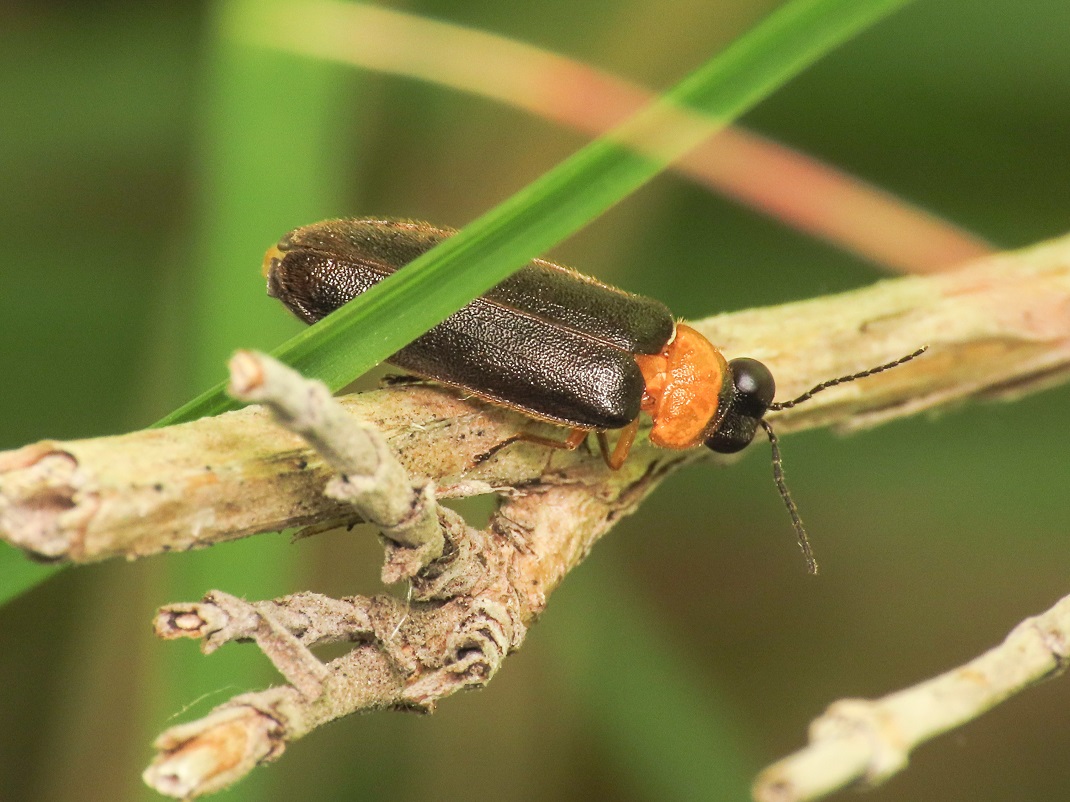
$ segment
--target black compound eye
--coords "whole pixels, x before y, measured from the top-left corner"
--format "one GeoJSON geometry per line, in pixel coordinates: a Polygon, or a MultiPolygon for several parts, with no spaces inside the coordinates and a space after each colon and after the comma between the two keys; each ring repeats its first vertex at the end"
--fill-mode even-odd
{"type": "Polygon", "coordinates": [[[729,361],[728,365],[732,380],[732,386],[723,390],[721,403],[728,405],[717,427],[705,440],[705,445],[712,450],[721,453],[734,453],[743,449],[752,441],[761,419],[769,408],[775,393],[775,382],[769,369],[759,361],[748,358],[740,358],[729,361]]]}
{"type": "Polygon", "coordinates": [[[775,381],[770,371],[762,362],[749,358],[732,359],[728,364],[735,389],[735,396],[733,406],[740,414],[758,417],[762,417],[772,402],[775,394],[775,381]]]}

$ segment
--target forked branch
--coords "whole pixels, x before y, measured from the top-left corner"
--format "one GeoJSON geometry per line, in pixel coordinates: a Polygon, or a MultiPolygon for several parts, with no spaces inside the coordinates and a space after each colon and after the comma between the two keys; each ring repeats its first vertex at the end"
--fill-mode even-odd
{"type": "Polygon", "coordinates": [[[299,432],[345,474],[327,484],[327,494],[350,503],[364,520],[388,508],[390,520],[435,517],[416,539],[411,526],[381,526],[388,548],[384,580],[409,579],[411,591],[407,604],[388,596],[333,599],[309,593],[251,604],[217,590],[199,602],[168,605],[158,613],[155,628],[160,638],[200,638],[205,653],[233,640],[254,641],[290,685],[234,698],[201,720],[169,729],[157,740],[158,757],[145,773],[146,782],[164,794],[186,799],[220,789],[243,776],[257,764],[278,757],[289,743],[324,723],[354,712],[388,707],[432,711],[437,701],[463,688],[482,685],[492,677],[508,653],[520,645],[532,620],[542,611],[548,594],[619,514],[655,483],[661,472],[615,471],[593,499],[588,487],[553,481],[510,495],[484,532],[470,528],[457,514],[433,504],[427,484],[415,489],[405,477],[386,480],[400,470],[363,423],[349,417],[318,382],[310,382],[263,355],[242,351],[231,363],[233,389],[245,398],[253,393],[269,405],[286,428],[299,432]],[[333,641],[357,644],[344,656],[323,665],[310,649],[333,641]],[[383,502],[391,488],[400,505],[383,502]]]}

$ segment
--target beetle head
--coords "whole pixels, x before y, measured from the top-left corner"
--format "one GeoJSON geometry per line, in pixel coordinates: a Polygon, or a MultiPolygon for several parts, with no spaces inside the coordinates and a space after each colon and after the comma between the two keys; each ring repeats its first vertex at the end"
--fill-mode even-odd
{"type": "Polygon", "coordinates": [[[718,453],[735,453],[746,447],[753,439],[761,420],[772,403],[775,392],[775,382],[769,369],[761,362],[748,358],[737,358],[728,362],[729,381],[725,382],[720,401],[723,411],[716,427],[704,442],[707,447],[718,453]]]}

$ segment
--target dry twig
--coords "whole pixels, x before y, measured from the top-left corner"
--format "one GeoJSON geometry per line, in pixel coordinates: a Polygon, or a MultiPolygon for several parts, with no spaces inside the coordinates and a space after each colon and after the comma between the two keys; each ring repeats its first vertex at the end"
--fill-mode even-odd
{"type": "MultiPolygon", "coordinates": [[[[384,596],[331,599],[308,593],[252,604],[214,590],[201,603],[173,605],[162,610],[156,626],[164,637],[201,637],[207,652],[230,640],[254,640],[291,684],[237,697],[197,722],[170,729],[157,742],[163,752],[146,777],[165,794],[194,796],[225,786],[319,725],[348,712],[388,707],[429,710],[445,695],[487,682],[545,606],[548,595],[619,517],[630,513],[663,476],[681,464],[709,454],[668,452],[640,444],[622,470],[610,473],[593,455],[518,443],[499,449],[520,430],[542,427],[514,413],[429,386],[391,388],[334,401],[247,353],[236,363],[245,387],[294,381],[297,391],[269,392],[272,402],[307,440],[275,426],[264,409],[252,408],[163,430],[66,443],[44,442],[0,454],[0,535],[40,559],[87,561],[198,547],[259,532],[376,518],[407,559],[388,578],[412,577],[411,605],[384,596]],[[401,464],[417,480],[390,480],[398,495],[371,493],[355,508],[346,494],[325,494],[334,472],[381,466],[385,453],[374,439],[354,448],[351,436],[367,434],[349,416],[380,430],[401,464]],[[430,481],[440,497],[498,493],[504,500],[486,530],[478,530],[429,502],[430,481]],[[349,654],[323,665],[308,648],[333,641],[354,642],[349,654]],[[424,520],[419,536],[404,535],[405,521],[424,520]],[[436,554],[434,531],[443,537],[440,558],[436,554]]],[[[1062,379],[1070,369],[1070,237],[1024,251],[987,259],[952,274],[886,281],[864,290],[780,307],[715,317],[696,325],[730,356],[751,355],[771,366],[786,398],[830,377],[853,373],[929,345],[929,354],[900,368],[819,394],[811,403],[775,415],[778,432],[824,425],[854,428],[971,398],[1022,394],[1062,379]]]]}
{"type": "Polygon", "coordinates": [[[874,786],[906,767],[910,752],[921,743],[976,718],[1023,689],[1064,672],[1070,658],[1070,597],[1065,597],[1045,613],[1018,623],[1002,644],[951,671],[877,700],[845,699],[836,702],[810,726],[810,745],[762,771],[754,786],[754,798],[760,802],[799,802],[815,799],[859,780],[874,786]]]}
{"type": "MultiPolygon", "coordinates": [[[[850,430],[976,397],[1017,396],[1062,381],[1070,367],[1070,237],[1018,252],[985,259],[959,271],[934,276],[888,280],[862,290],[777,307],[716,316],[694,324],[729,356],[749,355],[768,363],[778,380],[778,397],[790,397],[827,378],[857,372],[929,344],[925,357],[891,372],[820,394],[806,405],[771,416],[780,433],[828,425],[850,430]]],[[[258,533],[316,524],[352,522],[353,510],[321,494],[331,469],[300,437],[279,429],[263,409],[251,408],[170,428],[80,441],[45,441],[0,454],[0,536],[40,560],[84,562],[188,549],[258,533]]],[[[461,497],[526,486],[562,472],[579,470],[585,483],[605,482],[604,473],[582,453],[548,455],[544,448],[516,443],[473,468],[472,461],[523,429],[538,430],[540,425],[507,411],[428,385],[386,389],[339,399],[351,415],[381,431],[408,472],[435,481],[438,497],[461,497]]],[[[671,459],[711,458],[709,454],[668,455],[639,444],[634,462],[643,466],[671,459]]]]}
{"type": "Polygon", "coordinates": [[[269,357],[249,351],[240,351],[230,361],[230,394],[241,401],[262,403],[269,408],[282,426],[305,439],[338,475],[327,484],[323,492],[326,497],[351,505],[365,521],[376,526],[394,546],[384,568],[383,582],[391,583],[414,577],[426,565],[442,556],[444,541],[438,515],[447,515],[435,503],[433,485],[429,480],[413,484],[380,432],[372,426],[349,415],[322,383],[306,380],[294,371],[269,357]]]}

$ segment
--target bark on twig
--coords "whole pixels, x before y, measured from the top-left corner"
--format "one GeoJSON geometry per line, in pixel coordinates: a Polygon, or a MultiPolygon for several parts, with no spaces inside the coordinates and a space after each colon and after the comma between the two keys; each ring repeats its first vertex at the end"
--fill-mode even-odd
{"type": "Polygon", "coordinates": [[[876,785],[906,767],[910,751],[925,741],[972,720],[1013,695],[1041,681],[1062,674],[1070,659],[1070,597],[1064,598],[1046,612],[1017,624],[1002,644],[954,670],[877,700],[849,699],[839,700],[810,725],[810,745],[764,770],[755,782],[754,795],[757,802],[801,802],[818,798],[854,782],[876,785]]]}
{"type": "MultiPolygon", "coordinates": [[[[175,796],[196,796],[226,786],[260,763],[279,756],[287,743],[342,714],[380,708],[432,709],[439,698],[489,680],[544,608],[548,595],[620,517],[630,513],[667,473],[708,453],[663,451],[640,442],[621,471],[608,471],[596,455],[512,442],[520,429],[554,435],[523,416],[428,385],[392,388],[333,401],[300,377],[248,352],[234,363],[243,394],[260,387],[292,432],[275,427],[265,410],[253,408],[162,430],[66,443],[43,442],[0,455],[0,534],[41,559],[84,561],[197,547],[258,532],[373,518],[415,558],[386,576],[411,578],[411,600],[358,596],[335,600],[309,593],[251,603],[214,590],[198,603],[169,605],[155,622],[161,637],[199,637],[206,652],[230,641],[255,641],[290,684],[234,698],[201,720],[167,730],[156,743],[161,753],[145,775],[152,787],[175,796]],[[434,505],[427,489],[433,481],[440,497],[498,493],[503,501],[485,531],[471,528],[458,515],[434,505]],[[361,494],[357,505],[332,474],[389,473],[392,492],[361,494]],[[335,640],[355,643],[349,654],[322,665],[308,649],[335,640]],[[403,470],[390,467],[383,444],[340,411],[381,431],[403,470]],[[417,536],[403,530],[413,517],[423,522],[417,536]]],[[[778,432],[828,425],[852,429],[974,397],[1015,396],[1063,379],[1070,370],[1070,241],[1069,237],[1022,252],[988,259],[952,274],[889,281],[845,295],[712,318],[695,325],[731,357],[749,355],[766,362],[778,378],[780,398],[791,397],[828,378],[859,372],[928,345],[930,352],[902,367],[818,394],[810,403],[774,415],[778,432]]]]}
{"type": "Polygon", "coordinates": [[[237,399],[248,402],[259,402],[270,408],[281,425],[304,438],[338,474],[324,489],[325,497],[352,505],[363,520],[376,526],[395,547],[391,549],[383,574],[383,582],[392,583],[415,576],[422,568],[442,555],[444,541],[438,517],[439,509],[434,498],[433,482],[427,481],[412,483],[383,436],[372,426],[349,415],[322,383],[310,381],[275,360],[252,351],[239,351],[230,362],[230,394],[237,399]]]}
{"type": "MultiPolygon", "coordinates": [[[[780,398],[792,396],[825,379],[863,370],[929,344],[928,354],[896,370],[824,392],[803,406],[770,416],[780,433],[822,426],[853,429],[978,397],[1015,397],[1064,380],[1070,368],[1070,236],[1022,251],[1000,255],[948,274],[883,281],[867,289],[776,307],[717,316],[694,324],[730,357],[746,355],[762,360],[774,370],[780,398]]],[[[38,443],[0,455],[0,537],[41,560],[82,562],[195,548],[256,533],[317,524],[352,522],[352,510],[320,492],[331,474],[328,464],[297,436],[277,429],[263,409],[251,408],[190,424],[92,440],[38,443]]],[[[511,445],[474,468],[471,463],[521,430],[554,432],[519,415],[436,387],[418,386],[382,390],[339,399],[351,414],[382,432],[407,471],[435,482],[439,498],[475,495],[536,483],[549,472],[580,470],[588,482],[604,481],[605,473],[585,452],[548,454],[545,448],[522,443],[511,445]]],[[[633,460],[649,465],[667,458],[641,442],[633,460]]],[[[690,453],[672,459],[711,458],[709,454],[690,453]]]]}
{"type": "MultiPolygon", "coordinates": [[[[158,613],[154,628],[161,638],[200,638],[207,653],[230,641],[254,641],[288,681],[290,686],[237,696],[201,720],[169,729],[157,740],[158,756],[144,774],[147,783],[161,792],[181,798],[203,795],[237,780],[258,764],[279,757],[287,744],[330,720],[358,711],[391,708],[431,711],[437,701],[462,689],[487,683],[507,655],[521,644],[532,621],[544,608],[547,595],[625,508],[653,486],[663,471],[634,467],[614,473],[607,481],[575,484],[582,472],[559,485],[552,479],[509,496],[484,532],[470,528],[455,512],[435,507],[444,543],[438,559],[430,560],[423,545],[415,550],[426,559],[408,562],[411,593],[407,604],[388,596],[332,599],[308,592],[276,600],[250,603],[215,590],[198,603],[169,604],[158,613]],[[357,644],[342,657],[323,665],[309,649],[338,640],[357,644]]],[[[287,427],[302,433],[334,466],[350,466],[354,424],[318,382],[310,382],[263,355],[243,351],[232,363],[232,382],[243,395],[253,386],[267,399],[287,427]]],[[[394,486],[407,506],[413,496],[410,482],[403,476],[394,486]]],[[[390,557],[388,567],[400,562],[390,557]]]]}

